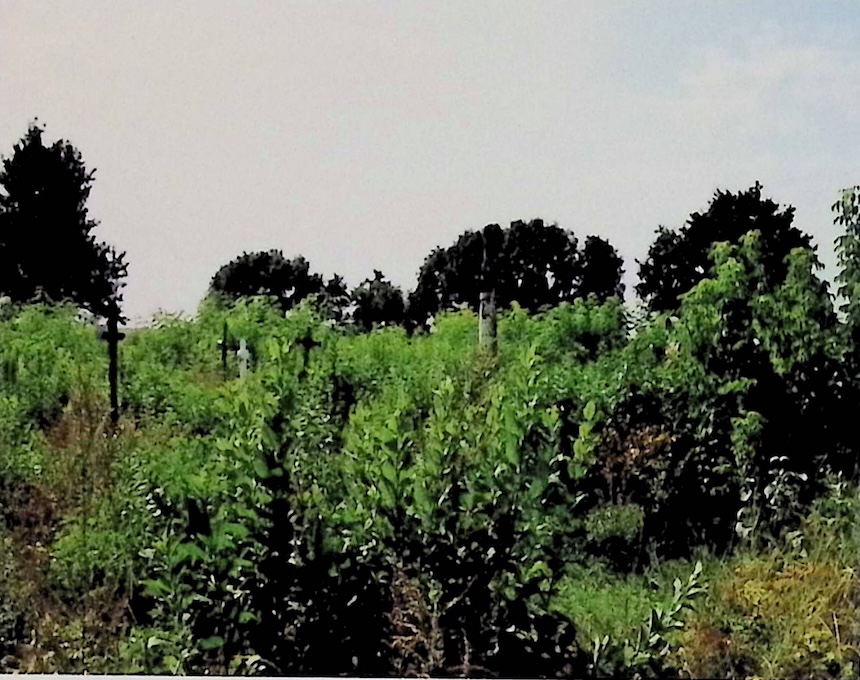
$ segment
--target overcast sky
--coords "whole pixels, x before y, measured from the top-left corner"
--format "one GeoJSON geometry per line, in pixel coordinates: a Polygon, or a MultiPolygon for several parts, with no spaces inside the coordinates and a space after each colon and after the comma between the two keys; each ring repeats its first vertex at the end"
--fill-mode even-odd
{"type": "Polygon", "coordinates": [[[538,216],[572,230],[581,238],[595,233],[611,240],[624,256],[629,286],[659,224],[679,227],[691,212],[704,209],[717,187],[737,191],[760,180],[774,201],[797,206],[796,224],[813,234],[832,275],[834,227],[829,207],[844,186],[860,183],[860,5],[848,2],[501,2],[391,0],[383,2],[93,1],[75,3],[0,0],[0,153],[8,155],[35,116],[46,126],[46,140],[69,139],[98,172],[89,205],[100,238],[127,252],[130,267],[125,296],[127,314],[140,319],[160,310],[194,312],[216,268],[245,251],[279,248],[288,256],[302,254],[323,274],[341,273],[353,286],[379,268],[396,283],[411,290],[424,257],[437,245],[449,245],[463,230],[538,216]]]}

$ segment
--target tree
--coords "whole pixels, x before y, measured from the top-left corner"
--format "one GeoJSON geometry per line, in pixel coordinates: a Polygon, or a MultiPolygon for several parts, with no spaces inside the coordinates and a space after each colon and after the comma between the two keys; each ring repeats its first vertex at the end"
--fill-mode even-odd
{"type": "Polygon", "coordinates": [[[477,311],[482,286],[490,286],[496,290],[496,303],[499,308],[509,307],[514,302],[532,312],[592,294],[603,300],[624,290],[621,284],[621,259],[610,244],[602,239],[589,237],[584,250],[580,251],[573,233],[556,225],[547,225],[539,218],[528,222],[514,221],[507,230],[496,224],[487,225],[481,232],[466,231],[448,249],[436,248],[426,259],[419,273],[418,284],[409,299],[409,316],[415,324],[424,324],[429,317],[443,310],[465,306],[477,311]],[[482,270],[486,253],[486,271],[482,270]]]}
{"type": "Polygon", "coordinates": [[[588,236],[586,240],[581,254],[580,283],[577,293],[582,297],[595,296],[599,301],[604,302],[613,296],[623,300],[625,287],[622,281],[623,271],[623,260],[612,245],[606,240],[596,236],[588,236]]]}
{"type": "Polygon", "coordinates": [[[841,310],[845,316],[853,347],[860,347],[860,185],[843,190],[841,200],[832,205],[836,223],[844,228],[846,232],[836,239],[837,259],[841,269],[835,280],[839,284],[838,293],[842,301],[841,310]]]}
{"type": "MultiPolygon", "coordinates": [[[[271,250],[243,254],[220,268],[212,278],[209,290],[210,294],[228,302],[232,302],[244,297],[263,295],[275,298],[280,308],[284,311],[291,309],[308,296],[318,294],[325,294],[326,290],[322,276],[310,272],[310,266],[307,260],[300,256],[288,261],[280,250],[271,250]]],[[[333,281],[329,282],[333,290],[337,288],[337,276],[333,281]]]]}
{"type": "Polygon", "coordinates": [[[19,302],[72,302],[100,316],[118,315],[122,297],[120,291],[127,273],[125,254],[97,241],[91,231],[99,224],[88,217],[87,201],[96,171],[87,169],[79,151],[66,141],[59,140],[46,147],[43,141],[44,128],[32,123],[24,138],[15,145],[12,157],[3,159],[0,179],[0,292],[19,302]]]}
{"type": "Polygon", "coordinates": [[[403,325],[406,320],[406,310],[404,298],[401,290],[386,280],[380,270],[374,270],[374,278],[365,280],[352,292],[352,300],[355,307],[353,314],[353,321],[361,329],[369,331],[378,326],[403,325]]]}
{"type": "Polygon", "coordinates": [[[645,262],[641,262],[639,272],[640,283],[636,287],[636,291],[652,311],[669,311],[678,308],[679,297],[708,275],[710,267],[710,254],[712,246],[718,242],[739,243],[742,236],[753,229],[761,233],[761,265],[764,269],[766,287],[771,289],[783,281],[787,272],[787,257],[794,248],[804,248],[814,251],[810,236],[793,226],[794,207],[781,208],[770,199],[763,199],[761,193],[762,185],[757,183],[747,191],[734,194],[717,190],[706,212],[692,214],[687,223],[677,232],[661,226],[645,262]]]}
{"type": "Polygon", "coordinates": [[[577,297],[577,289],[580,278],[580,264],[576,238],[573,233],[554,225],[547,226],[540,218],[529,222],[515,221],[505,233],[500,258],[496,264],[499,274],[496,295],[498,305],[505,307],[515,301],[530,312],[536,312],[540,307],[556,305],[563,301],[569,301],[577,297]]]}
{"type": "Polygon", "coordinates": [[[318,307],[324,318],[326,318],[338,324],[344,321],[345,316],[351,300],[349,292],[342,276],[334,274],[325,285],[319,299],[318,307]]]}

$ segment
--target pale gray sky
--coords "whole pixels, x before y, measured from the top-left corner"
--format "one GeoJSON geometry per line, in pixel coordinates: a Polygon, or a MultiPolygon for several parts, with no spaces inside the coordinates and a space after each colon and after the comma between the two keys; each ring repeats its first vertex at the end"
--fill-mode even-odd
{"type": "Polygon", "coordinates": [[[0,153],[8,155],[35,116],[47,127],[47,139],[68,138],[98,172],[89,206],[100,237],[129,254],[126,313],[138,318],[162,309],[193,313],[216,269],[245,250],[280,248],[288,255],[304,254],[316,270],[358,283],[377,268],[409,290],[424,258],[436,245],[449,245],[463,230],[539,216],[584,236],[594,233],[609,238],[624,255],[629,286],[659,224],[679,227],[691,212],[705,208],[716,188],[745,189],[759,179],[773,200],[797,206],[797,224],[814,235],[824,261],[832,265],[835,230],[829,208],[842,187],[860,182],[860,5],[843,2],[555,2],[487,1],[265,2],[88,0],[83,3],[0,0],[0,153]]]}

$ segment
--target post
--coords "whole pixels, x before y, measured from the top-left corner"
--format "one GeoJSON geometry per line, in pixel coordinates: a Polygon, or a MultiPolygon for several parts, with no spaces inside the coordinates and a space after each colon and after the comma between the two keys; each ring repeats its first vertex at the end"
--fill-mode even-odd
{"type": "Polygon", "coordinates": [[[495,302],[495,294],[493,290],[480,292],[480,307],[479,344],[481,348],[495,353],[497,344],[496,340],[497,328],[495,302]]]}
{"type": "Polygon", "coordinates": [[[486,227],[481,237],[483,253],[481,271],[481,289],[479,303],[479,347],[491,353],[495,353],[497,346],[496,336],[497,330],[494,283],[487,251],[486,227]]]}

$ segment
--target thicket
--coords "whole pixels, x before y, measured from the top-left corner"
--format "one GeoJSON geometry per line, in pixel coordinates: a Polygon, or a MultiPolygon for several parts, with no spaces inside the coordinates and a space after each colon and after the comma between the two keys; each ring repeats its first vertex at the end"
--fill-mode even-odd
{"type": "Polygon", "coordinates": [[[229,309],[205,302],[195,319],[162,316],[120,344],[122,418],[114,430],[107,419],[106,352],[94,329],[68,308],[8,308],[0,325],[0,492],[5,522],[0,573],[0,657],[5,668],[67,672],[524,676],[857,677],[858,660],[858,451],[851,420],[860,402],[851,322],[838,317],[809,250],[793,249],[777,285],[763,275],[758,233],[713,248],[710,274],[691,289],[672,313],[636,315],[617,300],[578,300],[532,316],[516,306],[499,320],[498,355],[477,348],[477,321],[470,311],[441,315],[430,332],[411,335],[397,326],[360,334],[337,327],[308,299],[285,314],[268,299],[241,300],[229,309]],[[252,370],[240,380],[233,355],[224,372],[218,345],[225,324],[252,349],[252,370]]]}

